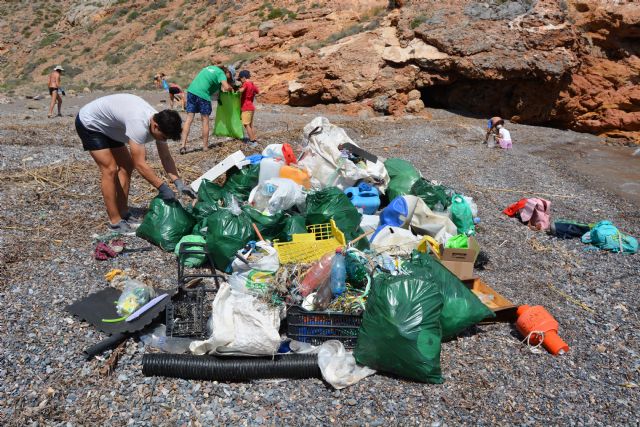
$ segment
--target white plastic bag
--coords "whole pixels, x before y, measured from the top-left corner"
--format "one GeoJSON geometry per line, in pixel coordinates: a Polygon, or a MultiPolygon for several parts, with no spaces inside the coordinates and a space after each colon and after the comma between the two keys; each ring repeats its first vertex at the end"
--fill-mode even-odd
{"type": "Polygon", "coordinates": [[[410,255],[413,250],[417,248],[422,238],[413,234],[410,230],[405,229],[398,227],[386,226],[378,232],[370,243],[371,249],[378,253],[385,253],[391,255],[410,255]]]}
{"type": "Polygon", "coordinates": [[[147,346],[159,349],[168,353],[181,354],[189,351],[189,347],[193,339],[182,337],[166,337],[166,327],[164,324],[160,324],[149,333],[140,336],[140,340],[147,346]]]}
{"type": "Polygon", "coordinates": [[[364,214],[363,213],[362,218],[360,225],[364,232],[372,231],[376,230],[378,226],[380,221],[380,217],[377,215],[370,215],[364,214]]]}
{"type": "Polygon", "coordinates": [[[375,184],[383,195],[389,182],[389,176],[383,163],[380,159],[375,163],[366,161],[356,164],[341,155],[340,145],[346,143],[357,145],[352,141],[343,129],[332,124],[325,117],[317,117],[304,127],[303,132],[305,150],[301,159],[298,164],[307,169],[311,176],[311,184],[313,188],[318,189],[335,186],[343,190],[354,185],[359,179],[375,184]]]}
{"type": "Polygon", "coordinates": [[[190,351],[197,355],[209,354],[272,355],[276,353],[280,345],[280,336],[278,332],[280,325],[280,308],[271,307],[249,294],[232,290],[229,284],[222,283],[212,305],[212,336],[207,340],[191,342],[190,351]]]}
{"type": "Polygon", "coordinates": [[[256,251],[248,257],[249,264],[246,264],[237,258],[234,258],[232,265],[233,274],[228,278],[228,282],[232,289],[240,292],[249,293],[255,295],[261,295],[268,291],[269,286],[272,282],[279,267],[278,251],[267,243],[263,241],[256,242],[256,251]]]}
{"type": "Polygon", "coordinates": [[[362,379],[375,373],[376,371],[365,366],[357,365],[352,353],[347,351],[341,342],[336,340],[330,340],[323,343],[318,350],[318,364],[324,379],[336,389],[341,389],[354,384],[362,379]]]}
{"type": "Polygon", "coordinates": [[[446,213],[437,213],[432,211],[423,200],[415,196],[403,196],[411,206],[412,215],[410,219],[410,226],[412,231],[418,234],[431,236],[440,244],[444,245],[445,241],[457,233],[457,228],[446,213]]]}
{"type": "Polygon", "coordinates": [[[300,210],[304,211],[306,203],[306,193],[303,187],[292,180],[287,178],[272,178],[265,183],[268,185],[272,185],[276,188],[269,200],[267,210],[272,215],[291,208],[294,206],[298,206],[300,210]]]}

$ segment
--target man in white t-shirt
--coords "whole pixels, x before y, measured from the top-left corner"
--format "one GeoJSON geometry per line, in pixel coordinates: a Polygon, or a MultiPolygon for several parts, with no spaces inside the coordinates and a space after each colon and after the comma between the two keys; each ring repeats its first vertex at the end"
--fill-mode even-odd
{"type": "Polygon", "coordinates": [[[151,184],[159,190],[159,196],[166,200],[174,200],[176,196],[166,183],[153,170],[146,161],[146,144],[154,140],[163,167],[179,192],[195,198],[194,192],[182,182],[178,174],[176,166],[166,143],[167,139],[180,140],[182,129],[182,120],[177,112],[170,110],[157,111],[142,98],[129,94],[116,94],[99,98],[82,107],[75,120],[75,126],[85,151],[89,151],[101,172],[101,189],[110,223],[109,228],[114,231],[126,234],[134,231],[129,223],[128,198],[131,172],[134,168],[151,184]]]}

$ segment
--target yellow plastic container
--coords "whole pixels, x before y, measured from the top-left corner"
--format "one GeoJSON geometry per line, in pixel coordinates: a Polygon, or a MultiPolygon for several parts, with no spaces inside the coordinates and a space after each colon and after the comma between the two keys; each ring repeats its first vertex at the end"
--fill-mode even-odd
{"type": "Polygon", "coordinates": [[[308,172],[300,168],[293,166],[285,165],[280,168],[279,176],[282,178],[287,178],[292,180],[300,185],[304,186],[307,190],[311,187],[310,181],[310,176],[308,172]]]}
{"type": "Polygon", "coordinates": [[[292,242],[284,242],[274,241],[274,247],[278,253],[279,260],[281,264],[299,263],[308,263],[318,260],[326,254],[334,251],[339,247],[347,246],[344,234],[339,230],[333,219],[329,223],[307,226],[308,233],[300,234],[292,234],[292,242]]]}

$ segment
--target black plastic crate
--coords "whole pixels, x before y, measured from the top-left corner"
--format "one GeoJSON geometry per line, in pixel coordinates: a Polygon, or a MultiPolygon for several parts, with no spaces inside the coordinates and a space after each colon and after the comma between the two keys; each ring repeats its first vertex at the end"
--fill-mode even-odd
{"type": "Polygon", "coordinates": [[[170,337],[182,337],[205,338],[207,334],[207,322],[210,312],[210,304],[207,304],[207,290],[202,287],[191,289],[187,289],[181,288],[178,293],[166,307],[166,335],[170,337]]]}
{"type": "Polygon", "coordinates": [[[362,321],[362,315],[355,315],[333,312],[327,312],[307,311],[298,306],[293,306],[287,310],[287,336],[292,339],[314,345],[320,345],[324,342],[330,340],[336,340],[341,341],[346,348],[353,348],[356,346],[357,338],[362,321]]]}

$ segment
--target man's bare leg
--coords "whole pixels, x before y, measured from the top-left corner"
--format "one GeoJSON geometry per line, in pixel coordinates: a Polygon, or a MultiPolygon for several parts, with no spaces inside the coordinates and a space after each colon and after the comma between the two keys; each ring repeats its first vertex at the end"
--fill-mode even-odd
{"type": "Polygon", "coordinates": [[[182,133],[181,142],[181,151],[185,149],[186,149],[187,141],[190,130],[190,128],[194,118],[195,113],[187,113],[187,117],[184,124],[182,133]]]}
{"type": "Polygon", "coordinates": [[[116,183],[116,202],[121,216],[129,212],[128,203],[128,198],[130,186],[130,179],[133,168],[133,161],[127,147],[121,147],[117,148],[111,149],[113,155],[118,166],[118,171],[116,183]]]}
{"type": "Polygon", "coordinates": [[[58,95],[56,90],[51,95],[50,107],[49,109],[48,116],[49,118],[53,116],[53,110],[57,100],[58,95]]]}
{"type": "Polygon", "coordinates": [[[58,116],[61,116],[61,112],[62,98],[60,94],[56,91],[57,101],[57,106],[58,116]]]}
{"type": "Polygon", "coordinates": [[[209,139],[209,115],[205,115],[201,114],[202,124],[202,128],[203,150],[206,151],[209,149],[208,137],[209,139]]]}
{"type": "Polygon", "coordinates": [[[110,224],[116,224],[122,220],[118,207],[117,200],[116,181],[118,178],[118,166],[114,157],[110,149],[104,149],[89,151],[92,157],[100,169],[101,177],[101,189],[110,224]]]}

